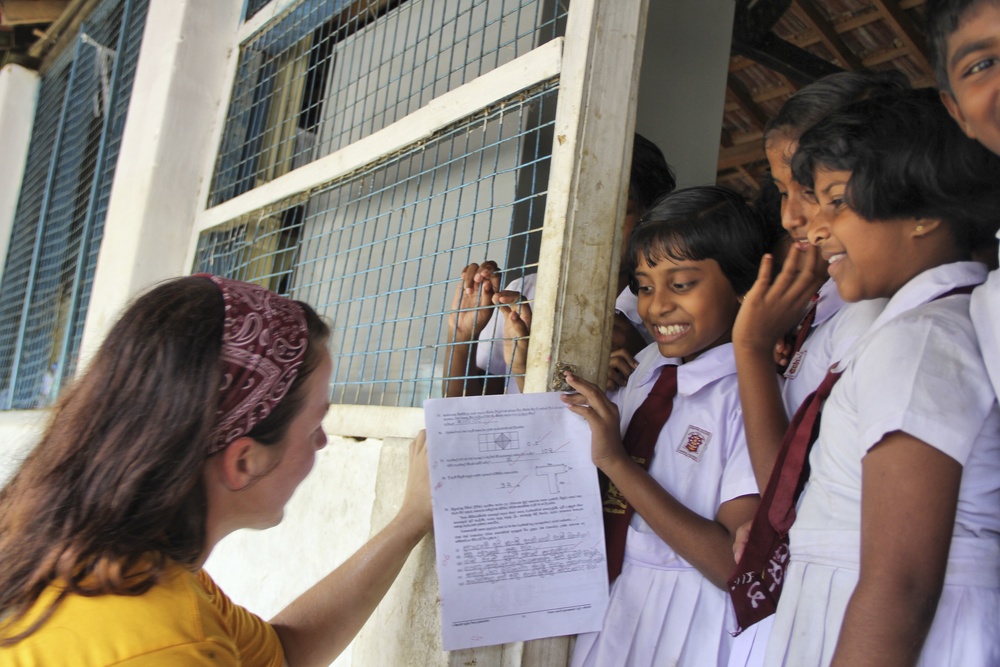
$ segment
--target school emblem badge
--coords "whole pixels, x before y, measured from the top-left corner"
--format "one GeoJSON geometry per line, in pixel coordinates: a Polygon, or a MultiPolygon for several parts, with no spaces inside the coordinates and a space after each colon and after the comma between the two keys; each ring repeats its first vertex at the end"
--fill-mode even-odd
{"type": "Polygon", "coordinates": [[[700,461],[702,456],[710,441],[712,434],[708,431],[690,424],[681,443],[678,447],[676,451],[690,458],[695,461],[700,461]]]}
{"type": "Polygon", "coordinates": [[[802,363],[806,354],[807,350],[801,350],[796,353],[789,362],[787,368],[783,374],[786,379],[794,379],[797,375],[802,365],[802,363]]]}

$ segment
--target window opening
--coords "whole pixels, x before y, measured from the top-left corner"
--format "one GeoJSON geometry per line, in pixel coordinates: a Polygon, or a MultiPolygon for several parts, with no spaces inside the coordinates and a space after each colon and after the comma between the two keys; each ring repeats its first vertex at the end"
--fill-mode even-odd
{"type": "Polygon", "coordinates": [[[491,258],[504,265],[504,283],[535,270],[545,201],[558,83],[552,80],[494,105],[422,141],[349,175],[201,234],[194,268],[258,283],[309,303],[331,321],[334,358],[333,400],[338,403],[414,407],[430,396],[440,396],[448,350],[446,326],[458,275],[469,262],[491,258]]]}

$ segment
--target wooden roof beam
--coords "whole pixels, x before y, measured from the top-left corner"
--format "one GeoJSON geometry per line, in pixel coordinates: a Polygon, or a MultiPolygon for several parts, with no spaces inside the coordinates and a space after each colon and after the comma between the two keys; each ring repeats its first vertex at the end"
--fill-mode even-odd
{"type": "Polygon", "coordinates": [[[724,148],[720,150],[719,160],[717,170],[722,171],[728,169],[734,169],[753,162],[766,159],[762,143],[756,141],[743,144],[739,144],[730,148],[724,148]]]}
{"type": "Polygon", "coordinates": [[[895,2],[890,3],[883,0],[872,0],[874,6],[897,35],[910,52],[910,56],[919,67],[926,73],[932,73],[932,69],[926,55],[927,49],[924,38],[917,30],[910,19],[895,2]]]}
{"type": "Polygon", "coordinates": [[[793,0],[793,5],[818,34],[820,40],[848,69],[857,70],[862,69],[862,64],[859,58],[846,45],[832,25],[822,14],[811,0],[793,0]]]}
{"type": "MultiPolygon", "coordinates": [[[[835,33],[841,35],[885,18],[876,8],[843,20],[833,22],[832,27],[835,33]]],[[[807,29],[790,40],[798,46],[807,47],[824,40],[817,29],[807,29]]],[[[900,0],[899,9],[904,10],[924,4],[925,0],[900,0]]]]}
{"type": "Polygon", "coordinates": [[[734,40],[732,48],[734,52],[743,55],[784,76],[798,86],[807,85],[826,75],[845,71],[836,65],[778,37],[772,33],[768,33],[752,44],[734,40]]]}
{"type": "Polygon", "coordinates": [[[754,100],[750,92],[738,77],[730,73],[728,76],[728,85],[729,91],[738,105],[747,115],[754,124],[756,128],[761,129],[765,126],[768,120],[767,116],[754,100]]]}

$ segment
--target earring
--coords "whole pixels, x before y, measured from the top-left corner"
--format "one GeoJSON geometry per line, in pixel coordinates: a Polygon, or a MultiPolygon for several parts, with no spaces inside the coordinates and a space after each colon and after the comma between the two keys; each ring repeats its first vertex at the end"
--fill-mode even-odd
{"type": "Polygon", "coordinates": [[[923,225],[917,225],[915,232],[918,234],[922,233],[924,228],[923,225]]]}

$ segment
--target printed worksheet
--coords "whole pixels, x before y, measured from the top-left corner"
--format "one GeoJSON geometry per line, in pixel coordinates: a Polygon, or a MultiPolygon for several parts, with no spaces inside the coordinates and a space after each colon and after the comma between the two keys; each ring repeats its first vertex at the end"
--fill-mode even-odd
{"type": "Polygon", "coordinates": [[[600,630],[609,597],[601,504],[596,467],[591,463],[590,429],[583,419],[569,411],[556,393],[543,393],[426,400],[424,405],[433,502],[434,528],[441,601],[443,649],[452,650],[600,630]]]}

